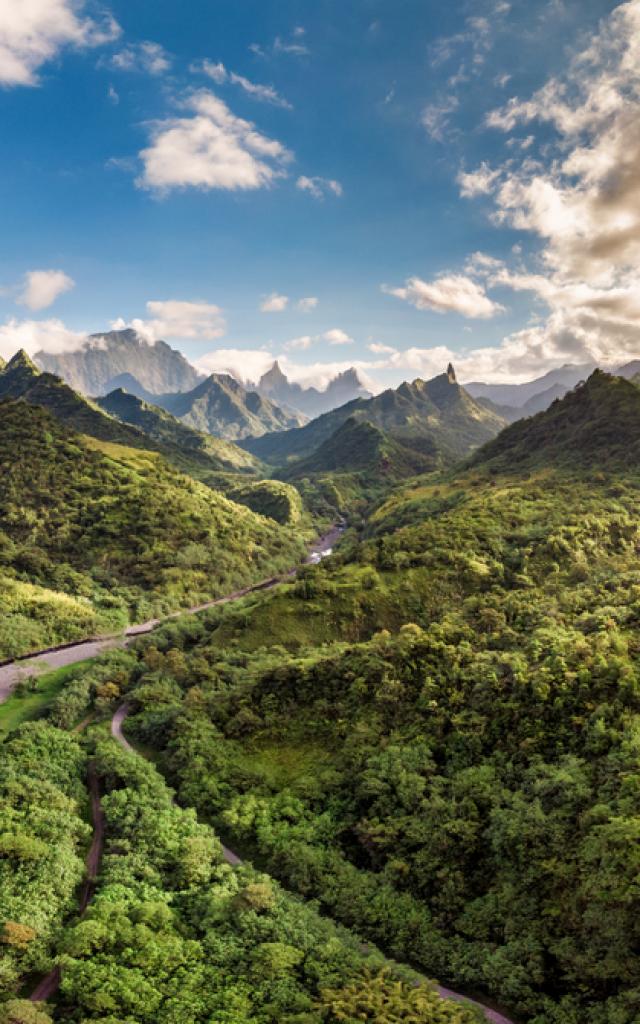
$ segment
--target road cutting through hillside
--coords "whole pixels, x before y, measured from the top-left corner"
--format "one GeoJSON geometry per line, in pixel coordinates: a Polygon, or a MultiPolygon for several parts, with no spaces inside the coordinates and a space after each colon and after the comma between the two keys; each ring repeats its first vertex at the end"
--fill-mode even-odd
{"type": "MultiPolygon", "coordinates": [[[[112,646],[125,646],[137,637],[151,632],[164,622],[186,614],[194,614],[215,606],[236,601],[253,592],[271,589],[297,572],[296,567],[282,576],[271,578],[223,597],[168,616],[164,619],[155,619],[129,628],[122,637],[91,640],[41,653],[33,657],[30,662],[57,655],[68,656],[67,660],[52,665],[49,660],[46,664],[46,670],[63,665],[69,665],[95,656],[112,646]],[[86,652],[95,647],[94,653],[86,652]]],[[[104,818],[100,803],[97,779],[90,773],[89,780],[94,827],[94,833],[87,860],[86,876],[80,899],[80,917],[84,914],[92,896],[104,841],[104,818]]],[[[481,1011],[489,1024],[515,1024],[515,1022],[498,1011],[449,988],[437,984],[438,994],[444,999],[473,1005],[481,1011]]],[[[313,564],[330,554],[345,527],[335,525],[329,532],[321,537],[310,549],[307,562],[313,564]]],[[[39,984],[30,997],[32,1001],[43,1001],[51,997],[59,988],[61,976],[60,967],[55,967],[39,984]]],[[[134,755],[138,755],[124,735],[122,728],[129,709],[124,703],[115,712],[111,721],[111,734],[124,750],[134,755]]],[[[233,867],[242,865],[242,858],[223,844],[222,851],[225,861],[233,867]]],[[[16,683],[3,693],[3,669],[20,664],[18,660],[0,668],[0,704],[6,697],[16,683]]],[[[29,674],[34,674],[30,665],[29,674]]]]}
{"type": "MultiPolygon", "coordinates": [[[[111,649],[126,647],[138,637],[150,633],[164,623],[183,616],[197,613],[238,600],[253,593],[268,590],[295,576],[299,567],[297,566],[278,576],[271,577],[221,597],[170,614],[161,618],[155,618],[129,627],[121,634],[87,639],[42,650],[0,664],[0,703],[4,702],[19,683],[31,677],[40,675],[96,657],[111,649]]],[[[314,564],[330,554],[345,528],[342,524],[335,524],[329,531],[317,539],[309,549],[306,564],[314,564]]]]}

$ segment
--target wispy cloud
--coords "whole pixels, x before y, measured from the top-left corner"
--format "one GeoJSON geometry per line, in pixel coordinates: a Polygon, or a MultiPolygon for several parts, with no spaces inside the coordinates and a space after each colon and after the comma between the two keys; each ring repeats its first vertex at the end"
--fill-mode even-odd
{"type": "Polygon", "coordinates": [[[108,63],[112,69],[127,72],[138,72],[153,75],[160,75],[168,71],[171,66],[171,57],[160,44],[150,41],[130,44],[114,54],[110,59],[108,63]]]}
{"type": "Polygon", "coordinates": [[[296,182],[296,187],[300,190],[308,193],[314,198],[319,200],[323,199],[328,195],[333,195],[339,197],[343,196],[343,188],[340,182],[334,179],[329,179],[318,176],[311,176],[301,175],[296,182]]]}
{"type": "Polygon", "coordinates": [[[256,83],[241,75],[227,69],[222,62],[215,63],[206,59],[191,65],[191,71],[205,74],[213,80],[217,85],[229,84],[237,86],[254,100],[289,110],[293,109],[292,104],[278,93],[273,86],[256,83]]]}
{"type": "Polygon", "coordinates": [[[280,35],[276,36],[272,43],[266,45],[262,45],[257,43],[252,43],[249,48],[255,55],[265,58],[270,56],[289,55],[299,57],[303,57],[310,54],[310,50],[305,41],[306,31],[302,26],[297,26],[288,38],[284,38],[280,35]]]}

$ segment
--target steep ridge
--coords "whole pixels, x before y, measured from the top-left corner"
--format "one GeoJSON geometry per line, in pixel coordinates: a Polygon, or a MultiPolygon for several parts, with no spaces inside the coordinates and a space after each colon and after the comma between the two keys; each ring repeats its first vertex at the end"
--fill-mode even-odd
{"type": "Polygon", "coordinates": [[[0,372],[0,398],[22,399],[30,404],[48,409],[58,420],[71,428],[96,439],[133,448],[160,452],[180,469],[198,475],[223,471],[254,471],[257,466],[256,460],[232,444],[202,435],[181,424],[163,410],[147,406],[131,396],[113,399],[109,402],[100,399],[95,402],[79,394],[58,377],[38,369],[21,349],[0,372]],[[128,415],[117,415],[127,410],[128,415]]]}
{"type": "Polygon", "coordinates": [[[438,454],[435,445],[432,454],[414,451],[400,444],[378,427],[368,421],[350,417],[325,441],[309,456],[295,462],[281,474],[286,480],[326,473],[366,473],[375,474],[377,478],[391,480],[431,470],[437,466],[438,454]]]}
{"type": "Polygon", "coordinates": [[[113,443],[96,442],[62,425],[49,411],[20,400],[0,401],[0,548],[2,555],[0,598],[0,658],[123,627],[133,617],[194,604],[261,578],[295,562],[303,545],[290,525],[285,529],[175,470],[158,453],[128,449],[113,443]]]}
{"type": "Polygon", "coordinates": [[[164,409],[148,402],[122,389],[118,389],[96,400],[97,405],[111,416],[144,432],[146,436],[163,445],[206,454],[217,460],[221,469],[254,471],[259,468],[259,461],[233,443],[196,430],[179,420],[164,409]]]}
{"type": "Polygon", "coordinates": [[[54,354],[39,351],[33,358],[42,369],[61,377],[76,390],[88,395],[100,395],[109,389],[109,384],[118,374],[129,373],[134,375],[149,392],[158,394],[168,392],[186,391],[193,388],[203,377],[182,354],[161,340],[151,344],[134,330],[126,329],[91,335],[77,351],[54,354]]]}
{"type": "Polygon", "coordinates": [[[303,420],[300,414],[284,411],[268,399],[253,391],[248,391],[232,376],[224,374],[212,374],[194,389],[184,394],[160,394],[155,402],[190,427],[229,440],[237,440],[250,436],[259,436],[269,431],[281,431],[299,425],[303,420]]]}
{"type": "Polygon", "coordinates": [[[577,387],[546,410],[529,419],[519,421],[509,427],[475,454],[473,464],[492,464],[506,472],[530,465],[555,465],[600,467],[635,466],[640,463],[640,390],[630,381],[596,370],[583,385],[577,387]]]}
{"type": "Polygon", "coordinates": [[[404,383],[397,389],[390,389],[370,399],[357,399],[297,429],[243,441],[242,446],[272,464],[284,465],[289,459],[307,457],[333,434],[347,419],[366,420],[390,434],[399,443],[432,455],[436,449],[441,458],[448,460],[464,457],[474,448],[496,435],[506,422],[503,418],[474,401],[457,382],[453,368],[449,367],[447,372],[427,382],[420,379],[404,383]]]}

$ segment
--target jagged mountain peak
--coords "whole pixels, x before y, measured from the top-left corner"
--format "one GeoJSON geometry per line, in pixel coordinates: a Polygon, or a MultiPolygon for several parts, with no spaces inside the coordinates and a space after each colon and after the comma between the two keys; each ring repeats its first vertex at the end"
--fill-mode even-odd
{"type": "Polygon", "coordinates": [[[9,372],[21,369],[25,369],[36,375],[41,372],[24,349],[19,349],[13,356],[6,365],[4,372],[9,372]]]}

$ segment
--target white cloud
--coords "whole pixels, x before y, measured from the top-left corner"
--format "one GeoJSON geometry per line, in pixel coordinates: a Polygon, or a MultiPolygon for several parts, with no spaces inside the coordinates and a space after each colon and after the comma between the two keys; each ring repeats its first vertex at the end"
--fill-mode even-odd
{"type": "Polygon", "coordinates": [[[54,303],[59,296],[73,288],[75,284],[72,278],[60,270],[32,270],[25,275],[22,288],[17,300],[21,304],[33,311],[38,311],[46,308],[54,303]]]}
{"type": "Polygon", "coordinates": [[[117,38],[121,30],[112,17],[107,15],[101,24],[87,17],[82,16],[84,5],[83,0],[5,0],[0,6],[0,84],[7,86],[33,86],[38,84],[38,70],[46,63],[52,59],[66,46],[85,48],[98,46],[117,38]]]}
{"type": "Polygon", "coordinates": [[[336,179],[327,179],[320,176],[315,176],[311,177],[303,175],[296,180],[296,186],[299,190],[307,192],[316,199],[322,199],[328,194],[332,194],[338,197],[343,196],[343,187],[336,179]]]}
{"type": "Polygon", "coordinates": [[[487,195],[491,193],[495,185],[501,174],[500,170],[492,170],[486,162],[483,162],[478,169],[472,172],[468,172],[460,171],[457,176],[457,182],[460,186],[460,193],[463,197],[467,197],[471,198],[480,195],[487,195]]]}
{"type": "Polygon", "coordinates": [[[372,343],[368,345],[368,350],[377,355],[390,354],[394,354],[397,352],[397,348],[380,343],[372,343]]]}
{"type": "MultiPolygon", "coordinates": [[[[552,77],[528,99],[513,98],[486,118],[488,126],[509,134],[523,125],[545,124],[544,146],[535,161],[526,152],[535,140],[533,133],[522,139],[514,135],[506,141],[513,155],[491,172],[484,164],[476,174],[485,187],[473,189],[465,178],[458,179],[466,194],[491,194],[494,204],[493,223],[527,232],[539,241],[536,274],[523,269],[487,268],[487,282],[531,293],[546,311],[546,320],[539,314],[529,326],[507,338],[497,350],[474,353],[475,366],[494,374],[538,372],[566,361],[613,364],[638,356],[640,329],[640,159],[640,0],[629,0],[614,9],[582,52],[576,53],[563,77],[552,77]]],[[[513,252],[519,259],[521,247],[513,252]]]]}
{"type": "Polygon", "coordinates": [[[227,69],[223,63],[214,63],[206,59],[191,66],[191,70],[195,72],[199,71],[209,76],[218,85],[229,83],[238,86],[253,99],[289,110],[293,109],[291,103],[281,96],[272,85],[265,85],[253,82],[245,77],[227,69]]]}
{"type": "Polygon", "coordinates": [[[86,334],[70,330],[58,318],[39,321],[11,319],[0,327],[0,355],[6,360],[22,347],[31,357],[40,350],[56,354],[81,348],[86,339],[86,334]]]}
{"type": "Polygon", "coordinates": [[[289,151],[279,142],[260,133],[252,123],[235,116],[224,102],[206,89],[190,95],[183,104],[192,116],[170,118],[154,122],[151,127],[151,145],[139,153],[145,169],[137,181],[138,186],[163,195],[174,189],[196,188],[203,190],[219,189],[244,190],[266,187],[285,174],[284,167],[292,157],[289,151]]]}
{"type": "Polygon", "coordinates": [[[416,277],[409,278],[403,287],[393,288],[382,286],[384,292],[406,301],[421,310],[429,310],[440,314],[454,312],[468,318],[488,319],[504,311],[504,307],[490,299],[481,285],[467,276],[459,274],[438,276],[433,282],[426,282],[416,277]]]}
{"type": "Polygon", "coordinates": [[[194,302],[175,300],[146,302],[149,319],[134,319],[128,322],[120,318],[112,323],[112,329],[116,330],[131,327],[150,343],[160,340],[173,339],[188,339],[202,341],[214,340],[224,335],[226,326],[222,311],[217,305],[205,302],[194,302]]]}
{"type": "Polygon", "coordinates": [[[289,303],[289,297],[275,292],[264,297],[260,305],[260,311],[266,313],[277,313],[285,311],[289,303]]]}
{"type": "Polygon", "coordinates": [[[288,351],[291,350],[306,350],[311,346],[314,340],[312,337],[307,335],[308,336],[302,336],[291,340],[283,345],[284,350],[288,351]]]}
{"type": "Polygon", "coordinates": [[[317,297],[310,296],[299,299],[295,307],[301,312],[308,313],[317,308],[319,301],[317,297]]]}
{"type": "Polygon", "coordinates": [[[109,99],[114,105],[118,105],[120,101],[120,97],[117,91],[113,86],[114,85],[109,85],[107,95],[109,99]]]}
{"type": "Polygon", "coordinates": [[[151,41],[142,42],[128,45],[113,55],[109,63],[114,70],[133,72],[141,72],[153,75],[159,75],[169,70],[171,63],[171,58],[162,45],[151,41]]]}
{"type": "Polygon", "coordinates": [[[354,339],[341,329],[337,328],[333,328],[323,333],[320,337],[320,339],[327,342],[331,345],[344,345],[353,343],[354,339]]]}

